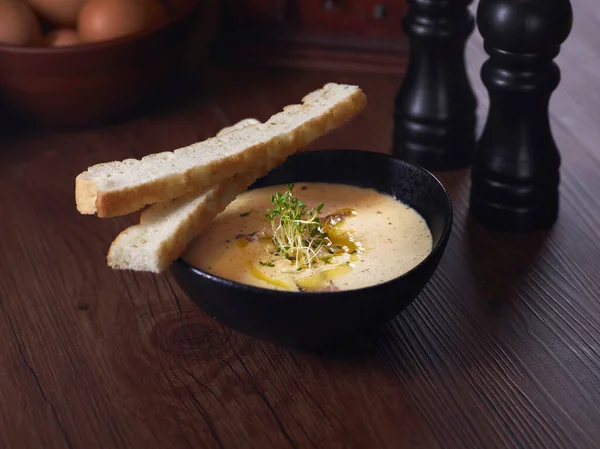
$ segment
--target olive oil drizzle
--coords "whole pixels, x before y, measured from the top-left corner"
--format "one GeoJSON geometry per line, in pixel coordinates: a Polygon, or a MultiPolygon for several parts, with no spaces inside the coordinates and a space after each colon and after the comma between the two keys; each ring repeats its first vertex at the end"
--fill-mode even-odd
{"type": "Polygon", "coordinates": [[[319,291],[329,287],[335,288],[333,280],[350,273],[353,268],[353,263],[360,259],[359,254],[365,251],[364,246],[352,231],[341,227],[345,220],[356,215],[356,211],[350,208],[338,210],[324,217],[319,217],[323,204],[312,210],[308,210],[303,202],[293,196],[293,185],[289,185],[287,192],[274,194],[271,199],[274,208],[268,210],[265,217],[271,224],[271,234],[267,235],[261,230],[259,239],[255,234],[241,234],[236,237],[236,245],[243,253],[248,262],[250,275],[269,284],[285,290],[319,291]],[[272,274],[278,269],[284,272],[300,272],[307,270],[310,274],[298,278],[293,282],[276,278],[272,274]],[[264,258],[255,252],[250,257],[251,248],[265,250],[264,258]]]}

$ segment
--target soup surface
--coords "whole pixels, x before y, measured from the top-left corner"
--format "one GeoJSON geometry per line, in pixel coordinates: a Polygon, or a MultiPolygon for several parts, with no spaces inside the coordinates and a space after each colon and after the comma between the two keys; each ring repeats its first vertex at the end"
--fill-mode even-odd
{"type": "MultiPolygon", "coordinates": [[[[432,237],[426,222],[415,210],[387,195],[368,189],[348,185],[321,183],[299,183],[294,186],[291,195],[305,204],[308,211],[301,219],[285,224],[281,209],[272,219],[265,216],[269,208],[271,217],[276,206],[271,196],[278,192],[283,195],[288,189],[287,185],[273,186],[247,191],[230,204],[214,221],[206,231],[188,246],[183,258],[195,267],[221,277],[264,288],[299,291],[348,290],[379,284],[404,274],[425,259],[432,249],[432,237]],[[299,228],[305,231],[297,240],[294,234],[299,228]],[[320,203],[322,208],[318,213],[318,223],[314,219],[320,203]]],[[[291,204],[285,195],[279,204],[291,204]]]]}

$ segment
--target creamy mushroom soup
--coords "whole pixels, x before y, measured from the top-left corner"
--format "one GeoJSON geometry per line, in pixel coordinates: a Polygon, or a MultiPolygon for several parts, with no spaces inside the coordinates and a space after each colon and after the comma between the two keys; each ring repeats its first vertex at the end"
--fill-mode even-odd
{"type": "Polygon", "coordinates": [[[323,183],[300,183],[293,186],[279,185],[247,191],[230,204],[213,222],[211,226],[188,247],[183,258],[194,266],[215,275],[242,283],[265,288],[295,291],[328,291],[357,289],[385,282],[404,274],[425,259],[432,249],[432,237],[426,222],[415,210],[387,195],[374,190],[347,185],[323,183]]]}

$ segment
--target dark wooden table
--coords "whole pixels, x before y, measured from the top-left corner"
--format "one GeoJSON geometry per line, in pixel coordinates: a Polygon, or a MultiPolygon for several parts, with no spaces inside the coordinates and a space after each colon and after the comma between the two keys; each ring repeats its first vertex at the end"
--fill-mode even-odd
{"type": "MultiPolygon", "coordinates": [[[[91,164],[175,148],[211,136],[220,128],[249,115],[262,119],[327,81],[359,83],[369,96],[369,108],[352,125],[319,141],[313,148],[345,147],[387,152],[391,149],[392,97],[400,83],[397,78],[347,74],[246,70],[241,78],[220,70],[204,77],[205,90],[116,125],[73,132],[40,131],[3,135],[0,145],[0,448],[59,448],[328,448],[600,448],[600,205],[600,35],[594,31],[600,20],[592,0],[575,2],[575,28],[559,59],[564,80],[552,100],[552,126],[563,155],[560,219],[552,231],[517,237],[492,233],[467,218],[468,171],[438,174],[451,193],[456,212],[453,234],[438,271],[416,302],[387,326],[375,344],[337,355],[303,353],[279,348],[234,333],[201,313],[188,301],[169,276],[110,271],[104,262],[109,243],[134,217],[102,220],[77,214],[74,203],[74,177],[91,164]]],[[[482,117],[488,104],[477,74],[484,57],[480,39],[475,35],[468,46],[468,64],[479,95],[482,117]]]]}

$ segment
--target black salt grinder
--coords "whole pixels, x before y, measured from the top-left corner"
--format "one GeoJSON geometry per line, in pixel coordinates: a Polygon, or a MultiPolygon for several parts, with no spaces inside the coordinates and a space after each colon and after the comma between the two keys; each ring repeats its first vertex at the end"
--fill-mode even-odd
{"type": "Polygon", "coordinates": [[[472,0],[407,0],[409,8],[403,20],[403,28],[409,39],[410,49],[407,73],[395,99],[393,147],[393,155],[431,170],[447,170],[465,167],[471,164],[475,147],[476,99],[466,73],[464,57],[465,43],[474,28],[474,19],[468,8],[472,0]]]}
{"type": "Polygon", "coordinates": [[[484,47],[490,58],[482,66],[481,77],[490,95],[490,108],[485,126],[477,146],[471,176],[470,210],[473,217],[488,227],[510,232],[526,232],[551,227],[557,218],[559,203],[560,155],[551,133],[548,108],[550,97],[560,82],[560,70],[553,61],[570,32],[572,24],[572,10],[569,0],[481,0],[477,12],[477,25],[484,40],[484,47]]]}

